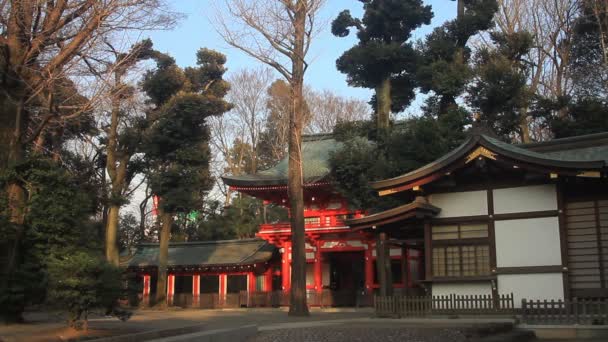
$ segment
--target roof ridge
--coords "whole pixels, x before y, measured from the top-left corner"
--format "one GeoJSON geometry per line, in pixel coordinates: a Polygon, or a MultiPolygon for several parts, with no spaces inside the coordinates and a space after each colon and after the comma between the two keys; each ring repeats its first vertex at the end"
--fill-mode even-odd
{"type": "Polygon", "coordinates": [[[329,132],[331,133],[321,133],[303,134],[302,137],[302,141],[312,141],[325,140],[332,139],[334,138],[333,133],[329,132]]]}
{"type": "MultiPolygon", "coordinates": [[[[169,247],[174,246],[202,245],[226,244],[229,243],[247,243],[256,241],[261,242],[265,240],[258,238],[247,238],[245,239],[241,239],[219,240],[214,240],[196,241],[174,242],[169,242],[169,247]]],[[[156,242],[144,242],[137,245],[140,246],[145,247],[150,246],[157,246],[160,244],[156,242]]]]}
{"type": "Polygon", "coordinates": [[[516,144],[519,148],[532,149],[538,147],[544,147],[563,144],[566,143],[573,143],[582,142],[590,140],[608,138],[608,132],[598,132],[600,133],[595,133],[573,136],[562,138],[553,139],[545,141],[535,142],[516,144]]]}

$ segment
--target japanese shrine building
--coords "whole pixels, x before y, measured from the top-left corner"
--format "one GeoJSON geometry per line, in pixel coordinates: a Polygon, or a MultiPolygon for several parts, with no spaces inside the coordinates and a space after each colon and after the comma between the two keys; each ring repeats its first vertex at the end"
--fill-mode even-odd
{"type": "MultiPolygon", "coordinates": [[[[329,156],[342,145],[329,135],[305,136],[302,145],[304,181],[308,303],[330,305],[366,305],[374,293],[493,295],[514,293],[516,305],[522,299],[551,299],[608,297],[608,132],[524,145],[507,144],[480,130],[474,129],[463,144],[434,162],[395,178],[372,183],[380,196],[393,196],[404,204],[389,210],[369,215],[359,210],[348,209],[347,201],[331,187],[329,156]]],[[[255,306],[255,295],[262,293],[284,293],[290,289],[291,235],[289,222],[276,222],[261,225],[257,239],[210,242],[174,243],[169,248],[169,300],[176,300],[182,294],[189,295],[193,303],[200,301],[204,293],[212,293],[222,301],[232,293],[250,296],[239,302],[255,306]]],[[[250,175],[224,176],[223,181],[234,190],[274,203],[288,207],[287,186],[287,158],[273,168],[250,175]]],[[[142,245],[124,265],[144,276],[144,294],[153,292],[158,245],[142,245]]],[[[286,304],[279,299],[272,304],[286,304]]]]}
{"type": "MultiPolygon", "coordinates": [[[[424,239],[424,279],[420,284],[434,295],[452,294],[475,295],[514,294],[516,306],[524,298],[533,300],[608,297],[608,180],[606,176],[608,157],[608,133],[603,133],[522,145],[507,144],[480,131],[474,131],[462,145],[434,162],[401,176],[372,183],[380,196],[395,196],[403,201],[403,206],[365,217],[346,221],[353,231],[377,232],[387,242],[416,238],[424,239]],[[430,216],[400,214],[422,205],[434,213],[430,216]]],[[[380,282],[386,283],[386,271],[380,282]]]]}
{"type": "MultiPolygon", "coordinates": [[[[362,303],[361,296],[367,296],[368,301],[379,286],[375,270],[376,256],[374,232],[353,229],[345,222],[365,216],[362,211],[349,209],[347,202],[331,185],[329,159],[331,153],[339,150],[341,144],[330,135],[312,135],[304,137],[302,145],[304,186],[307,271],[307,288],[311,296],[329,292],[343,304],[362,303]]],[[[224,182],[232,189],[266,201],[289,207],[289,200],[287,194],[287,173],[288,161],[286,157],[274,167],[255,174],[223,177],[224,182]]],[[[391,287],[402,290],[419,288],[417,283],[423,270],[420,261],[422,245],[394,245],[387,252],[392,278],[391,287]]],[[[273,290],[288,291],[290,287],[291,243],[291,231],[289,222],[279,222],[261,225],[258,236],[279,249],[281,257],[275,273],[280,275],[280,282],[273,290]]]]}

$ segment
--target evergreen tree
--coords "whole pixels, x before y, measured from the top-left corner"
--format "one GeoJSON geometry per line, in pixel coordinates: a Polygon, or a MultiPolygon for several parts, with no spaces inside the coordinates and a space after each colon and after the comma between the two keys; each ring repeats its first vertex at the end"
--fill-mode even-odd
{"type": "Polygon", "coordinates": [[[227,94],[228,84],[222,78],[225,71],[226,56],[208,49],[200,49],[197,54],[197,67],[190,67],[183,70],[176,65],[174,59],[166,55],[156,55],[157,68],[145,75],[142,85],[154,107],[148,115],[155,120],[145,136],[145,151],[150,167],[148,176],[152,192],[159,197],[159,216],[161,221],[159,265],[158,269],[157,302],[164,303],[166,288],[168,245],[175,215],[179,213],[186,214],[201,207],[204,194],[212,185],[209,169],[209,131],[206,120],[209,116],[220,115],[229,110],[231,106],[222,98],[227,94]]]}
{"type": "Polygon", "coordinates": [[[413,31],[423,25],[428,24],[433,16],[430,6],[423,6],[422,0],[360,0],[364,5],[365,13],[362,19],[353,18],[348,10],[342,11],[332,24],[332,33],[337,36],[344,37],[350,33],[349,27],[357,28],[359,43],[344,53],[336,62],[338,70],[347,75],[349,85],[375,89],[376,117],[378,130],[385,130],[389,127],[390,111],[398,112],[407,107],[415,95],[414,90],[416,86],[415,75],[417,57],[414,49],[409,40],[413,31]]]}
{"type": "Polygon", "coordinates": [[[120,207],[126,203],[124,196],[128,189],[130,182],[134,175],[134,167],[142,165],[133,157],[141,148],[141,131],[145,126],[144,120],[133,116],[124,105],[134,96],[135,92],[133,88],[125,83],[124,79],[128,73],[138,62],[151,58],[155,53],[152,49],[152,42],[147,39],[133,46],[127,53],[114,52],[115,60],[110,68],[113,72],[114,83],[110,93],[110,124],[107,130],[107,134],[103,141],[106,146],[106,169],[110,179],[110,194],[108,202],[108,216],[106,226],[106,259],[115,266],[119,265],[118,235],[120,212],[120,207]]]}
{"type": "Polygon", "coordinates": [[[574,35],[570,58],[571,76],[573,80],[574,92],[574,97],[608,97],[608,51],[603,51],[608,48],[608,31],[601,34],[603,30],[608,30],[608,13],[599,11],[600,2],[593,0],[586,0],[580,2],[580,14],[573,23],[574,29],[574,35]]]}
{"type": "Polygon", "coordinates": [[[481,31],[489,29],[493,24],[493,17],[498,8],[496,0],[458,0],[458,15],[456,19],[448,22],[435,29],[418,48],[420,56],[420,64],[417,70],[417,80],[423,93],[432,93],[437,99],[437,112],[432,114],[439,116],[445,114],[452,110],[458,110],[456,100],[463,92],[473,74],[469,64],[471,50],[466,46],[470,38],[481,31]]]}
{"type": "Polygon", "coordinates": [[[26,305],[38,304],[45,300],[47,295],[48,263],[52,258],[60,259],[79,250],[85,250],[89,253],[99,253],[101,246],[95,244],[95,240],[90,238],[92,232],[89,217],[94,213],[95,207],[94,192],[87,192],[88,185],[82,182],[84,179],[68,172],[51,159],[43,158],[36,158],[28,160],[0,179],[0,185],[17,180],[21,182],[29,195],[26,204],[27,215],[24,222],[23,230],[15,228],[8,220],[8,212],[5,201],[0,202],[0,241],[9,241],[15,238],[15,234],[23,234],[19,239],[21,252],[18,259],[13,261],[17,266],[16,271],[6,275],[3,281],[4,286],[0,290],[0,315],[6,320],[19,320],[26,305]]]}
{"type": "Polygon", "coordinates": [[[529,89],[527,82],[529,70],[529,66],[523,59],[533,45],[533,37],[528,32],[518,32],[511,34],[506,34],[493,31],[490,35],[494,44],[495,48],[482,48],[477,52],[475,60],[475,78],[468,90],[468,102],[479,114],[479,120],[488,127],[492,128],[494,132],[508,141],[518,136],[520,142],[529,139],[528,130],[528,111],[534,96],[529,89]]]}

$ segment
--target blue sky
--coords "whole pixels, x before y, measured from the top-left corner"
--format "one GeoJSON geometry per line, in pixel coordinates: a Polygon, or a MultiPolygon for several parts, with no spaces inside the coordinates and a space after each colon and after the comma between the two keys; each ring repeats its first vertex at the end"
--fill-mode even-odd
{"type": "MultiPolygon", "coordinates": [[[[208,0],[172,0],[171,5],[173,10],[186,14],[186,18],[178,24],[176,28],[170,31],[153,31],[148,34],[153,41],[156,49],[171,54],[180,66],[190,66],[195,64],[195,52],[202,47],[207,47],[221,52],[227,55],[227,65],[229,72],[250,67],[257,67],[261,64],[237,50],[228,46],[215,31],[209,19],[213,14],[212,2],[208,0]]],[[[342,10],[349,9],[354,16],[360,17],[363,11],[361,2],[354,0],[328,0],[321,12],[321,16],[327,23],[318,37],[313,43],[309,56],[313,59],[305,77],[305,82],[316,90],[329,89],[343,96],[363,99],[367,102],[372,94],[371,90],[347,86],[345,75],[336,70],[335,60],[346,50],[356,43],[356,37],[352,34],[346,38],[339,38],[332,35],[330,31],[330,23],[342,10]]],[[[456,14],[456,5],[454,1],[448,0],[426,0],[425,3],[432,5],[435,16],[430,24],[414,32],[414,38],[420,38],[430,32],[432,28],[454,18],[456,14]]],[[[415,111],[422,101],[420,97],[412,106],[411,110],[415,111]]]]}

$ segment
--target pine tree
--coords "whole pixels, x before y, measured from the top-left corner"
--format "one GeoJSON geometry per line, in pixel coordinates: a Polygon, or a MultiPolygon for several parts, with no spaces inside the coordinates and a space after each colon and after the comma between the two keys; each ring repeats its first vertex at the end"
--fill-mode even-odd
{"type": "Polygon", "coordinates": [[[428,25],[433,15],[430,6],[423,6],[422,0],[360,0],[364,5],[365,13],[362,19],[353,18],[348,10],[342,11],[332,24],[332,33],[337,36],[344,37],[350,33],[349,27],[357,28],[359,43],[344,53],[336,62],[338,70],[347,75],[349,85],[375,89],[376,118],[378,131],[385,130],[389,127],[390,111],[398,112],[407,107],[414,97],[416,64],[417,59],[415,50],[409,40],[413,31],[423,25],[428,25]]]}
{"type": "Polygon", "coordinates": [[[201,207],[204,194],[212,185],[209,169],[209,131],[206,120],[209,116],[222,114],[230,109],[230,105],[223,99],[228,90],[228,84],[222,79],[225,69],[226,56],[209,49],[200,49],[197,54],[197,67],[189,67],[183,70],[176,65],[174,59],[169,56],[160,54],[156,56],[157,68],[146,74],[142,83],[142,87],[149,97],[154,109],[147,115],[153,122],[145,137],[145,153],[150,165],[148,177],[152,191],[159,199],[159,214],[161,223],[157,294],[157,302],[162,305],[166,291],[168,245],[175,215],[179,213],[187,213],[201,207]]]}
{"type": "Polygon", "coordinates": [[[495,48],[483,48],[476,54],[474,71],[476,76],[468,91],[468,102],[480,115],[479,120],[492,129],[494,132],[508,141],[517,136],[519,141],[524,141],[530,137],[526,135],[528,130],[528,110],[534,95],[529,89],[527,82],[529,71],[529,66],[523,59],[533,45],[533,37],[528,32],[518,32],[511,34],[506,34],[492,31],[491,36],[495,48]]]}
{"type": "Polygon", "coordinates": [[[432,93],[438,103],[436,115],[444,115],[449,111],[458,109],[456,100],[464,91],[467,84],[473,75],[469,65],[471,51],[467,44],[470,38],[481,31],[489,29],[493,24],[493,17],[498,8],[496,0],[458,0],[458,15],[455,20],[447,22],[434,30],[418,48],[421,60],[417,73],[417,80],[423,93],[432,93]]]}

